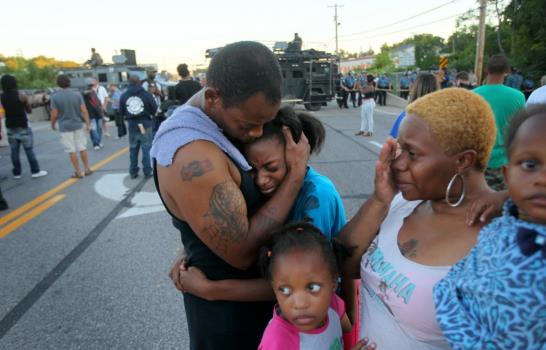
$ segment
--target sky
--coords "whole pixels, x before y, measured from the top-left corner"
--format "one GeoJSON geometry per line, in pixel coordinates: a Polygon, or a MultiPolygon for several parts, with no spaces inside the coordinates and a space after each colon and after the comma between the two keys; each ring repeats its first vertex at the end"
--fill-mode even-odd
{"type": "MultiPolygon", "coordinates": [[[[335,53],[335,42],[334,1],[314,0],[279,0],[266,2],[258,0],[226,0],[222,1],[206,0],[189,1],[183,0],[99,0],[87,1],[77,0],[0,0],[3,32],[0,42],[0,54],[7,56],[21,55],[28,58],[43,55],[61,60],[86,61],[90,56],[90,47],[96,48],[106,63],[111,61],[111,57],[122,49],[135,49],[138,63],[157,63],[160,69],[175,73],[178,63],[187,63],[191,69],[206,65],[205,50],[241,40],[259,41],[271,47],[275,41],[290,41],[296,31],[303,40],[304,49],[309,48],[335,53]]],[[[365,51],[370,47],[377,52],[383,43],[393,44],[415,34],[430,33],[446,38],[454,31],[457,15],[478,7],[477,0],[338,0],[338,19],[339,48],[351,52],[365,51]],[[415,15],[439,7],[420,16],[415,15]]]]}

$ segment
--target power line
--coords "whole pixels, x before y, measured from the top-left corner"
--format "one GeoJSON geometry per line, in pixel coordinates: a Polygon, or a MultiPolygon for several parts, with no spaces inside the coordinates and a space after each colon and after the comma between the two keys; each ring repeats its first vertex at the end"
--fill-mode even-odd
{"type": "Polygon", "coordinates": [[[369,30],[362,32],[348,34],[342,35],[338,35],[341,37],[356,36],[355,35],[365,34],[389,27],[398,24],[408,21],[417,17],[431,12],[448,5],[457,1],[459,0],[452,0],[433,8],[424,11],[406,18],[397,21],[384,26],[379,27],[369,30]]]}
{"type": "MultiPolygon", "coordinates": [[[[395,31],[384,33],[377,34],[375,35],[357,38],[344,40],[344,42],[351,41],[361,40],[375,38],[380,36],[384,36],[398,33],[417,28],[436,23],[443,21],[460,16],[469,12],[469,11],[464,11],[464,12],[454,15],[437,20],[431,22],[425,23],[415,26],[409,27],[395,31]]],[[[471,9],[471,11],[475,10],[477,9],[471,9]]]]}

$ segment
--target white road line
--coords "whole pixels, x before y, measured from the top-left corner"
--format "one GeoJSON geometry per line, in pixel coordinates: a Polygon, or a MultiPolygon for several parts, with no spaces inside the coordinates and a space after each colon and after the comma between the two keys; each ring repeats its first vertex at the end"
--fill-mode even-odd
{"type": "Polygon", "coordinates": [[[376,108],[375,111],[385,114],[393,115],[395,116],[397,116],[401,113],[397,113],[385,111],[381,109],[376,108]]]}
{"type": "Polygon", "coordinates": [[[369,141],[369,143],[381,149],[384,146],[380,143],[375,141],[369,141]]]}

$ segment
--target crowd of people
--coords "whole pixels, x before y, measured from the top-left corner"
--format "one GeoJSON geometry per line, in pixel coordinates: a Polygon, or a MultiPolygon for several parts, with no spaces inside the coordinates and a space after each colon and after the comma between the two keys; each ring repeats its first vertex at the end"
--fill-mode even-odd
{"type": "MultiPolygon", "coordinates": [[[[409,104],[396,121],[376,160],[374,191],[348,222],[341,197],[332,181],[309,165],[309,157],[321,150],[327,134],[319,118],[281,104],[282,73],[275,55],[264,45],[254,42],[238,42],[225,46],[211,59],[204,88],[190,81],[186,64],[178,66],[181,81],[175,90],[179,105],[168,118],[154,126],[161,98],[153,81],[132,76],[124,93],[111,85],[106,96],[92,79],[83,95],[71,90],[67,75],[58,76],[59,91],[51,97],[51,127],[60,129],[62,141],[73,165],[76,179],[90,174],[86,132],[90,132],[94,148],[100,150],[105,106],[110,102],[115,112],[119,138],[129,132],[131,177],[138,177],[138,150],[143,150],[142,169],[145,177],[153,177],[156,189],[184,243],[168,274],[182,293],[191,349],[518,349],[543,350],[546,342],[546,118],[546,86],[531,93],[526,103],[524,93],[504,84],[510,67],[504,54],[489,58],[486,84],[471,90],[466,75],[457,75],[458,87],[443,88],[434,74],[422,73],[407,81],[409,104]],[[84,164],[81,172],[77,152],[84,164]]],[[[342,85],[346,93],[339,106],[345,108],[350,97],[353,107],[362,107],[360,137],[373,135],[373,106],[385,103],[382,93],[391,87],[387,77],[349,75],[342,85]]],[[[2,98],[14,142],[12,157],[29,134],[25,98],[18,93],[15,81],[2,77],[2,98]]],[[[27,151],[32,173],[45,175],[27,151]]],[[[14,177],[21,172],[14,161],[14,177]]]]}
{"type": "MultiPolygon", "coordinates": [[[[114,119],[117,131],[117,139],[122,139],[128,134],[130,150],[129,171],[131,178],[137,178],[139,170],[138,163],[139,150],[142,150],[142,171],[145,177],[152,177],[152,166],[149,154],[154,133],[163,119],[160,107],[163,98],[160,85],[155,80],[155,72],[150,71],[147,79],[142,80],[136,75],[129,77],[129,86],[122,91],[115,83],[107,84],[107,88],[99,83],[96,78],[85,78],[86,88],[81,92],[71,88],[70,78],[62,73],[57,78],[58,89],[49,96],[47,106],[52,130],[61,132],[60,140],[69,158],[73,168],[72,178],[80,179],[93,173],[89,163],[87,148],[89,135],[94,151],[100,151],[103,147],[103,136],[110,136],[107,121],[114,119]]],[[[49,173],[41,168],[34,152],[34,141],[29,115],[32,111],[28,96],[18,90],[16,78],[8,73],[1,77],[2,94],[0,107],[2,111],[0,118],[5,117],[7,140],[11,150],[12,174],[15,179],[22,178],[22,168],[20,160],[20,148],[23,147],[29,163],[32,178],[39,178],[49,173]]],[[[201,85],[191,78],[186,64],[181,64],[178,68],[181,79],[175,88],[175,101],[170,101],[172,105],[182,105],[195,93],[201,89],[201,85]]],[[[8,209],[8,205],[0,190],[0,210],[8,209]]]]}
{"type": "MultiPolygon", "coordinates": [[[[180,231],[183,247],[171,267],[170,278],[183,295],[191,349],[543,349],[546,342],[544,310],[546,306],[546,149],[542,135],[546,129],[546,104],[521,105],[519,93],[497,79],[509,70],[505,56],[490,57],[487,84],[473,92],[463,86],[441,89],[435,76],[419,74],[410,90],[410,103],[397,123],[395,138],[386,139],[375,167],[375,190],[353,218],[345,223],[344,209],[334,183],[308,165],[309,154],[319,151],[326,135],[318,118],[280,105],[282,75],[274,55],[263,45],[252,42],[239,42],[227,46],[211,59],[206,85],[159,127],[151,152],[154,159],[156,187],[176,229],[180,231]],[[504,186],[492,188],[499,180],[504,186]]],[[[373,103],[374,87],[370,76],[369,88],[361,91],[363,111],[373,103]]]]}

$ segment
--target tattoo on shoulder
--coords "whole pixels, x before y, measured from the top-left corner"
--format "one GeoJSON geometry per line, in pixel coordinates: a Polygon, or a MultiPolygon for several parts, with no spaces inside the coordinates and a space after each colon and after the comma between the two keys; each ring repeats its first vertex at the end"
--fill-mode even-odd
{"type": "Polygon", "coordinates": [[[197,160],[192,161],[185,165],[183,167],[181,171],[181,177],[183,181],[192,181],[193,178],[202,176],[206,173],[215,170],[210,160],[206,159],[201,161],[197,160]]]}
{"type": "Polygon", "coordinates": [[[418,241],[414,239],[410,239],[409,241],[402,243],[403,244],[398,243],[398,247],[403,256],[407,257],[408,258],[415,258],[416,256],[416,249],[418,242],[418,241]]]}
{"type": "Polygon", "coordinates": [[[239,188],[232,182],[223,182],[214,186],[209,202],[209,211],[204,215],[205,221],[205,225],[204,234],[208,236],[212,244],[220,253],[226,253],[230,244],[241,242],[248,238],[248,221],[246,213],[246,204],[239,188]]]}

